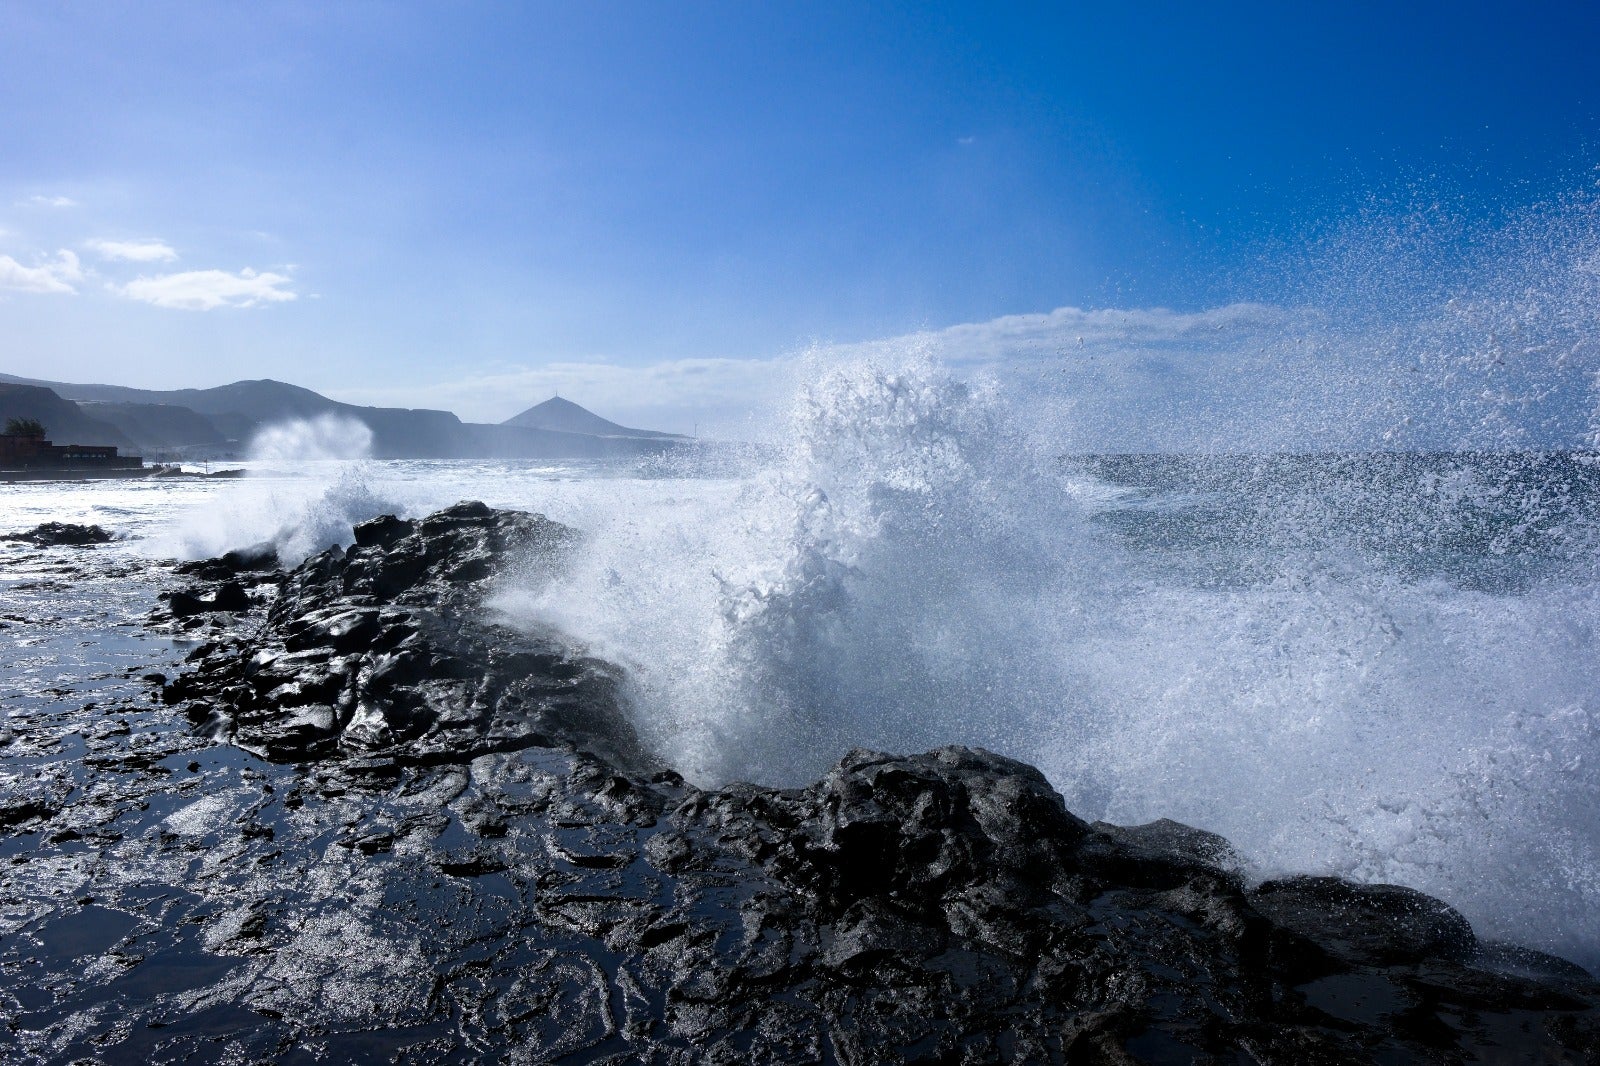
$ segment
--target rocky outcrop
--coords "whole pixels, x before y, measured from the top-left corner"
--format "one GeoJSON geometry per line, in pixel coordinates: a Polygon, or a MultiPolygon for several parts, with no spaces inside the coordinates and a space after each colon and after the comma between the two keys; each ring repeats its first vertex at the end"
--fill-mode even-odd
{"type": "MultiPolygon", "coordinates": [[[[306,1041],[348,1051],[339,1034],[381,1032],[388,1053],[464,1062],[483,1048],[516,1048],[531,1061],[1190,1063],[1595,1062],[1600,1042],[1600,987],[1568,962],[1484,943],[1449,905],[1406,888],[1302,876],[1252,885],[1222,838],[1169,821],[1123,828],[1076,818],[1038,770],[985,751],[949,748],[907,757],[856,750],[807,789],[696,788],[651,761],[629,726],[616,674],[550,634],[527,636],[483,619],[482,599],[499,564],[556,566],[575,534],[542,518],[464,504],[414,522],[386,517],[357,528],[354,548],[330,551],[250,589],[268,608],[262,618],[198,649],[166,698],[246,747],[299,769],[293,789],[270,789],[236,820],[241,857],[272,864],[319,840],[353,882],[382,872],[385,909],[371,920],[422,960],[425,994],[364,1001],[355,1019],[325,1003],[236,980],[223,995],[264,1017],[253,1053],[306,1041]]],[[[296,946],[291,904],[265,894],[216,936],[226,951],[269,959],[296,946]]]]}
{"type": "MultiPolygon", "coordinates": [[[[552,561],[572,541],[573,532],[538,515],[492,511],[480,503],[464,503],[415,522],[385,516],[357,527],[351,549],[334,547],[271,582],[260,598],[271,601],[264,623],[250,632],[200,646],[190,657],[195,669],[166,688],[165,697],[242,746],[276,760],[304,760],[335,756],[377,763],[463,762],[483,753],[540,745],[581,747],[629,768],[648,764],[620,706],[614,668],[578,654],[556,636],[532,636],[484,620],[481,600],[498,558],[509,555],[552,561]]],[[[198,588],[172,594],[167,606],[173,615],[247,610],[251,599],[236,577],[249,575],[266,555],[260,551],[237,556],[198,573],[230,576],[208,596],[198,588]]]]}
{"type": "Polygon", "coordinates": [[[67,546],[85,546],[109,543],[114,539],[113,534],[97,525],[84,525],[51,521],[39,525],[31,530],[19,533],[0,535],[0,540],[25,542],[40,547],[67,546]]]}

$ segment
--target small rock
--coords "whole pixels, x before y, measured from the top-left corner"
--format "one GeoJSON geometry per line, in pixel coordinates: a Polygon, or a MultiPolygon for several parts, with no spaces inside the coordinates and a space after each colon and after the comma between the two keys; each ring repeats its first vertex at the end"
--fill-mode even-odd
{"type": "Polygon", "coordinates": [[[1313,942],[1339,958],[1382,965],[1415,964],[1431,960],[1468,961],[1479,951],[1470,924],[1453,908],[1416,890],[1397,885],[1361,885],[1330,877],[1298,876],[1264,883],[1249,893],[1250,903],[1274,923],[1313,942]]]}
{"type": "Polygon", "coordinates": [[[252,605],[249,597],[242,585],[235,581],[230,581],[219,586],[211,598],[211,609],[233,613],[241,613],[249,611],[252,605]]]}
{"type": "Polygon", "coordinates": [[[167,599],[167,606],[170,613],[176,618],[186,618],[210,610],[211,606],[199,596],[189,591],[173,591],[167,599]]]}
{"type": "Polygon", "coordinates": [[[0,536],[0,540],[28,542],[38,546],[84,546],[108,543],[114,539],[112,534],[98,525],[84,525],[51,521],[41,524],[29,531],[0,536]]]}

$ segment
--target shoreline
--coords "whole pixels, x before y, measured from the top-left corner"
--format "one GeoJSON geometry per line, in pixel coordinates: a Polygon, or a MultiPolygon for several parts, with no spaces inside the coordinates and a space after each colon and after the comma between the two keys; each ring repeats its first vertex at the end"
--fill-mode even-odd
{"type": "Polygon", "coordinates": [[[74,469],[54,467],[8,469],[0,470],[0,483],[41,482],[76,482],[94,480],[133,480],[156,476],[172,476],[156,472],[167,470],[165,466],[149,467],[92,469],[74,469]]]}
{"type": "Polygon", "coordinates": [[[311,1041],[345,1062],[517,1046],[539,1059],[812,1062],[830,1045],[842,1061],[1179,1061],[1250,1054],[1264,1061],[1422,1061],[1445,1040],[1463,1056],[1509,1052],[1564,1061],[1600,1034],[1600,984],[1561,958],[1480,938],[1449,904],[1410,889],[1299,875],[1251,883],[1224,838],[1168,820],[1127,827],[1078,819],[1036,768],[977,749],[950,747],[902,756],[855,750],[803,788],[693,787],[639,744],[615,700],[613,667],[559,641],[500,629],[477,610],[500,556],[530,549],[556,557],[576,532],[532,515],[464,503],[419,519],[376,518],[353,529],[355,543],[284,568],[261,550],[190,563],[96,563],[97,553],[40,554],[5,624],[39,660],[0,720],[0,776],[16,797],[0,821],[0,892],[19,902],[0,948],[0,1003],[12,988],[10,1037],[37,1062],[104,1056],[140,1061],[219,1049],[240,1059],[276,1059],[311,1041]],[[59,591],[87,582],[105,594],[62,598],[59,591]]]}
{"type": "Polygon", "coordinates": [[[140,468],[93,470],[75,470],[55,468],[0,470],[0,484],[49,482],[71,483],[102,480],[130,480],[183,478],[188,479],[220,479],[243,477],[244,470],[231,468],[206,473],[183,470],[179,464],[159,464],[140,468]]]}

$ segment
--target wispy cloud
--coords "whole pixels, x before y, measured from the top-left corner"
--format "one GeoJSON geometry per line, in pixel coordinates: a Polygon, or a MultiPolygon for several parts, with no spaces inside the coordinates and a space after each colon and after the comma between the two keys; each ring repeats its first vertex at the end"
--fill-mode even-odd
{"type": "Polygon", "coordinates": [[[121,241],[102,239],[86,241],[85,246],[104,259],[138,262],[170,262],[179,258],[175,249],[159,239],[152,238],[139,240],[121,241]]]}
{"type": "Polygon", "coordinates": [[[929,358],[969,373],[1047,363],[1105,366],[1089,360],[1115,352],[1157,353],[1179,361],[1213,345],[1238,346],[1243,336],[1283,328],[1291,313],[1260,304],[1236,304],[1188,314],[1164,309],[1092,310],[1064,308],[1045,313],[1011,316],[858,343],[828,344],[770,359],[693,358],[632,367],[609,361],[561,361],[534,367],[512,367],[439,384],[352,389],[332,394],[353,403],[450,409],[470,421],[497,422],[558,392],[618,422],[644,427],[690,433],[695,427],[741,435],[784,403],[798,381],[818,364],[858,360],[898,362],[909,356],[929,358]]]}
{"type": "Polygon", "coordinates": [[[698,358],[631,367],[608,361],[566,361],[531,367],[510,367],[433,385],[364,387],[335,394],[352,403],[452,409],[469,421],[498,422],[556,392],[618,422],[641,427],[742,439],[765,439],[781,425],[799,387],[830,365],[868,362],[887,367],[939,365],[966,379],[990,381],[1019,401],[1014,410],[1063,451],[1179,451],[1331,449],[1380,446],[1413,406],[1434,403],[1447,381],[1408,381],[1421,375],[1397,374],[1393,354],[1310,309],[1239,303],[1190,312],[1153,308],[1087,310],[1074,308],[1011,316],[855,343],[823,344],[770,359],[698,358]]]}
{"type": "Polygon", "coordinates": [[[1042,313],[1014,315],[856,344],[829,346],[828,350],[847,355],[876,355],[892,351],[920,350],[944,362],[956,365],[973,365],[1066,355],[1083,350],[1112,346],[1116,348],[1182,346],[1187,347],[1223,339],[1232,344],[1241,333],[1282,329],[1296,314],[1278,307],[1255,303],[1236,303],[1195,312],[1178,312],[1162,308],[1108,309],[1090,310],[1068,307],[1042,313]]]}
{"type": "Polygon", "coordinates": [[[287,287],[293,279],[284,274],[260,272],[247,268],[236,273],[220,270],[198,270],[148,277],[142,277],[113,289],[125,297],[169,309],[204,311],[226,308],[244,308],[295,300],[298,295],[287,287]]]}
{"type": "Polygon", "coordinates": [[[72,251],[62,250],[33,267],[25,266],[10,256],[0,255],[0,290],[35,293],[76,294],[75,283],[82,280],[83,273],[77,256],[72,251]]]}
{"type": "Polygon", "coordinates": [[[15,202],[15,206],[22,207],[67,208],[79,206],[78,202],[68,197],[59,195],[51,196],[37,194],[15,202]]]}

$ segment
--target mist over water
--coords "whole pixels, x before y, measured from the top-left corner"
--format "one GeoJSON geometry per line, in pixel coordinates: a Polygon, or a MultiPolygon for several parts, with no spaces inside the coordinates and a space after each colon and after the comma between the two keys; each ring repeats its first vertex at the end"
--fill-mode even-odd
{"type": "MultiPolygon", "coordinates": [[[[1594,323],[1600,299],[1600,192],[1590,186],[1528,206],[1470,213],[1436,190],[1305,235],[1304,239],[1261,255],[1253,271],[1226,284],[1234,304],[1187,314],[1130,311],[1083,313],[1055,327],[1019,332],[1012,357],[979,360],[1017,387],[1029,413],[1051,412],[1052,430],[1071,451],[1225,453],[1391,450],[1526,450],[1593,445],[1600,346],[1594,323]]],[[[933,354],[948,361],[966,361],[962,336],[934,340],[933,354]]]]}
{"type": "Polygon", "coordinates": [[[1326,872],[1414,886],[1458,905],[1480,930],[1600,965],[1600,580],[1600,468],[1593,460],[1600,266],[1593,201],[1575,197],[1473,229],[1420,216],[1363,222],[1283,261],[1284,282],[1267,298],[1199,314],[1114,312],[1060,316],[1070,334],[1006,360],[964,358],[944,336],[810,356],[760,448],[696,450],[639,464],[577,466],[265,460],[148,549],[195,556],[271,539],[290,561],[349,536],[349,524],[386,511],[415,514],[464,498],[543,512],[586,533],[565,573],[514,569],[493,604],[511,624],[552,628],[627,669],[634,720],[664,759],[698,782],[806,783],[855,745],[906,753],[948,743],[977,744],[1039,765],[1079,815],[1130,824],[1167,816],[1225,834],[1259,873],[1326,872]]]}
{"type": "Polygon", "coordinates": [[[381,488],[381,482],[365,464],[322,461],[300,464],[294,476],[275,476],[274,467],[264,467],[229,488],[226,494],[193,505],[184,516],[142,544],[152,557],[209,558],[237,548],[271,545],[285,565],[293,565],[334,544],[350,545],[352,526],[380,514],[404,512],[406,507],[381,488]]]}
{"type": "Polygon", "coordinates": [[[828,369],[796,399],[791,438],[778,460],[759,464],[717,500],[644,515],[588,516],[589,547],[580,564],[555,588],[504,597],[504,606],[552,621],[633,667],[643,725],[674,764],[703,781],[742,777],[793,782],[813,775],[854,743],[901,749],[938,741],[1004,745],[1029,717],[1053,716],[1066,676],[1038,639],[1040,587],[1102,565],[1086,555],[1079,512],[1061,506],[1068,483],[1056,462],[1003,423],[996,398],[924,364],[898,373],[866,366],[828,369]],[[1056,492],[1017,491],[1033,484],[1056,487],[1056,492]]]}
{"type": "Polygon", "coordinates": [[[986,376],[951,370],[926,349],[818,365],[807,375],[773,441],[739,473],[676,497],[623,495],[582,515],[588,549],[563,579],[508,587],[498,605],[514,619],[557,627],[630,668],[637,723],[667,760],[698,781],[805,782],[855,745],[905,752],[948,743],[979,744],[1040,765],[1081,816],[1131,823],[1167,816],[1224,833],[1261,873],[1305,870],[1414,885],[1459,905],[1481,930],[1600,964],[1600,710],[1596,468],[1578,448],[1593,434],[1598,281],[1593,201],[1574,199],[1483,230],[1452,271],[1439,267],[1452,237],[1412,221],[1343,238],[1299,274],[1300,308],[1255,315],[1200,342],[1096,341],[1094,360],[1020,363],[986,376]],[[1184,437],[1189,458],[1085,458],[1084,451],[1161,449],[1184,437]]]}
{"type": "Polygon", "coordinates": [[[365,462],[371,451],[372,430],[354,418],[324,414],[312,419],[293,419],[265,426],[251,440],[245,478],[229,493],[196,506],[146,545],[151,555],[186,558],[212,557],[234,548],[270,544],[286,564],[293,565],[332,544],[349,544],[351,526],[379,514],[401,511],[401,506],[372,487],[376,480],[365,462]]]}
{"type": "Polygon", "coordinates": [[[291,419],[265,426],[256,433],[249,446],[250,457],[255,460],[299,462],[325,460],[359,460],[370,456],[373,434],[370,428],[355,418],[330,414],[325,414],[309,419],[291,419]]]}

